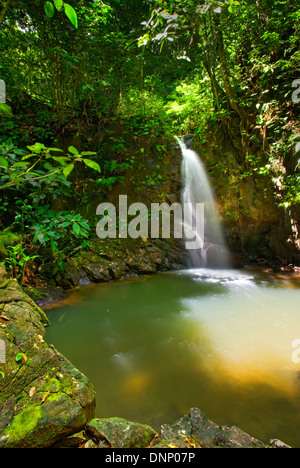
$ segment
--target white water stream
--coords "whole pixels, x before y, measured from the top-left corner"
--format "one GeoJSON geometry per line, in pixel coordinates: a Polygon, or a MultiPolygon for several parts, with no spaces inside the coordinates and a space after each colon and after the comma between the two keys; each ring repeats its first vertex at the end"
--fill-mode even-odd
{"type": "MultiPolygon", "coordinates": [[[[217,210],[214,193],[212,188],[203,163],[197,153],[193,150],[187,147],[183,140],[178,140],[182,151],[182,173],[184,184],[184,188],[182,196],[182,200],[185,210],[189,210],[188,214],[185,213],[185,233],[193,232],[197,239],[199,248],[190,250],[189,245],[190,240],[186,240],[186,245],[191,253],[192,265],[196,267],[201,266],[209,266],[207,253],[214,251],[214,266],[223,267],[229,267],[229,256],[227,251],[217,210]],[[196,211],[197,204],[204,204],[204,227],[199,222],[199,212],[196,211]],[[188,227],[186,220],[190,220],[190,224],[188,227]]],[[[191,237],[189,233],[188,237],[191,237]]]]}

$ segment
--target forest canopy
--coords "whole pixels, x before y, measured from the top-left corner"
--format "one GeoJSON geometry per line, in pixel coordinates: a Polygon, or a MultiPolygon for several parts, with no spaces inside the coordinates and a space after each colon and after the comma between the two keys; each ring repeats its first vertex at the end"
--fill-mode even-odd
{"type": "MultiPolygon", "coordinates": [[[[35,261],[42,247],[50,247],[54,256],[55,268],[64,268],[64,247],[69,241],[64,230],[69,226],[75,235],[75,244],[91,235],[91,221],[75,211],[55,208],[54,200],[72,196],[74,189],[74,172],[79,166],[92,171],[91,177],[104,194],[136,163],[127,153],[125,140],[113,134],[114,150],[121,156],[114,162],[102,158],[101,164],[88,137],[83,151],[67,144],[65,148],[57,147],[70,127],[75,135],[84,135],[87,127],[94,125],[102,128],[109,123],[119,122],[135,135],[167,136],[193,134],[196,142],[206,143],[217,128],[235,149],[234,169],[240,179],[259,174],[268,176],[272,182],[280,205],[287,209],[294,209],[300,202],[299,145],[300,34],[299,30],[300,0],[106,0],[82,1],[0,0],[0,78],[5,85],[5,97],[0,104],[0,189],[2,200],[0,212],[3,252],[8,264],[22,275],[30,260],[35,261]]],[[[86,172],[80,177],[77,172],[77,203],[84,204],[86,172]]]]}

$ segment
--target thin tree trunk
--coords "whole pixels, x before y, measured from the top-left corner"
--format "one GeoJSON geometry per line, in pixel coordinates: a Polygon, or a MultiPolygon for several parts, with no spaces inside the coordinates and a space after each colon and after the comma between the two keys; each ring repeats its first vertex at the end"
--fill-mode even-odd
{"type": "Polygon", "coordinates": [[[6,13],[8,8],[11,1],[12,0],[7,0],[7,1],[1,13],[0,14],[0,26],[2,22],[6,13]]]}

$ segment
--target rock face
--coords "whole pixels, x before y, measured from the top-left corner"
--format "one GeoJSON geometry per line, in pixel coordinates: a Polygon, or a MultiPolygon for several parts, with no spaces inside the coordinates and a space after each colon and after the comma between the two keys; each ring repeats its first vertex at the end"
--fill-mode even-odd
{"type": "Polygon", "coordinates": [[[0,448],[37,448],[50,446],[57,440],[81,430],[90,419],[94,417],[95,405],[95,395],[92,385],[85,376],[81,373],[56,350],[44,342],[45,327],[49,325],[48,319],[43,312],[23,291],[16,281],[8,278],[2,266],[0,266],[0,301],[1,305],[0,322],[0,341],[2,349],[0,363],[0,448]]]}
{"type": "Polygon", "coordinates": [[[76,253],[69,260],[65,272],[59,282],[61,285],[67,288],[91,282],[106,282],[117,279],[133,277],[142,274],[151,274],[161,271],[184,268],[187,263],[187,253],[178,246],[159,239],[155,240],[147,239],[128,240],[127,244],[123,243],[118,240],[113,240],[105,241],[97,238],[89,242],[89,248],[76,253]]]}
{"type": "MultiPolygon", "coordinates": [[[[300,260],[299,225],[300,221],[300,211],[298,206],[292,206],[286,209],[281,205],[282,199],[282,193],[274,181],[272,175],[254,169],[249,162],[240,160],[240,153],[221,128],[216,128],[206,134],[207,142],[195,144],[194,147],[201,157],[204,163],[217,199],[218,210],[222,221],[227,242],[230,251],[236,254],[246,263],[251,262],[274,265],[298,264],[300,260]]],[[[265,152],[259,146],[251,153],[257,158],[264,158],[265,152]]]]}

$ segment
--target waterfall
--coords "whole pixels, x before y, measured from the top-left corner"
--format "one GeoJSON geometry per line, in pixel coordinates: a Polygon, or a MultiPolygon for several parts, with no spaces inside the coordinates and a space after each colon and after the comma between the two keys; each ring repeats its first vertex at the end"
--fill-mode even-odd
{"type": "Polygon", "coordinates": [[[214,194],[203,164],[198,154],[192,148],[192,137],[186,135],[182,140],[178,140],[182,153],[182,173],[184,185],[182,196],[182,202],[185,210],[184,225],[184,229],[187,234],[193,232],[198,240],[199,247],[195,249],[191,249],[188,245],[189,240],[186,241],[186,246],[189,250],[191,254],[191,262],[193,267],[201,267],[226,268],[230,266],[229,255],[226,247],[222,230],[217,210],[214,194]],[[196,208],[197,204],[204,204],[204,226],[199,227],[195,220],[197,217],[196,208]]]}

